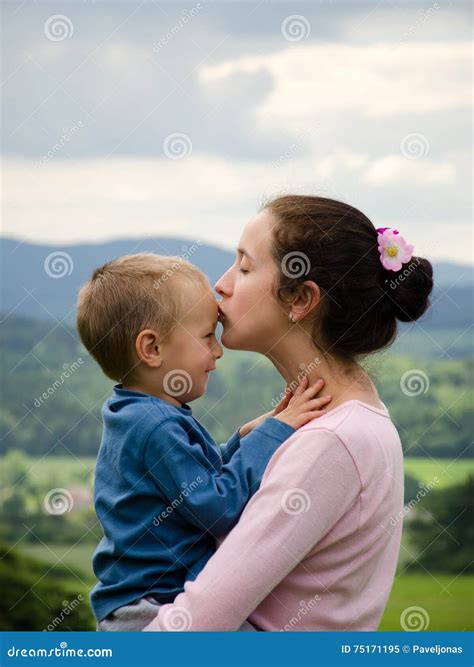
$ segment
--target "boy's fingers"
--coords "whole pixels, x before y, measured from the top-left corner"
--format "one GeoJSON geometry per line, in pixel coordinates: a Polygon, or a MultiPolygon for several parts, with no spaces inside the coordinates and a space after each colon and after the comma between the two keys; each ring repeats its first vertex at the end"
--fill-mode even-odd
{"type": "Polygon", "coordinates": [[[289,402],[293,396],[293,392],[289,386],[287,384],[286,388],[285,386],[284,399],[288,401],[289,402]]]}
{"type": "Polygon", "coordinates": [[[326,405],[332,400],[332,396],[321,396],[321,398],[314,398],[303,403],[302,402],[301,409],[303,410],[303,414],[306,414],[308,412],[312,412],[315,410],[319,410],[326,405]]]}
{"type": "Polygon", "coordinates": [[[300,395],[304,392],[306,388],[308,383],[308,379],[307,376],[303,376],[303,377],[300,381],[294,393],[294,396],[300,395]]]}
{"type": "Polygon", "coordinates": [[[291,393],[286,395],[284,396],[276,407],[274,412],[277,414],[287,408],[292,397],[291,393]]]}
{"type": "Polygon", "coordinates": [[[329,403],[333,398],[329,395],[327,396],[320,397],[307,401],[304,405],[306,411],[312,411],[317,410],[329,403]]]}
{"type": "Polygon", "coordinates": [[[306,389],[304,393],[306,398],[307,397],[309,398],[320,392],[325,383],[324,383],[324,379],[320,378],[318,380],[306,389]]]}

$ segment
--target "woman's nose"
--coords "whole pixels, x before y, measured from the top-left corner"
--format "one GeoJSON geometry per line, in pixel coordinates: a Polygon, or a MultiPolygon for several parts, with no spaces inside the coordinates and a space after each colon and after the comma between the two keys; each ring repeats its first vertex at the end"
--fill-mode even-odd
{"type": "Polygon", "coordinates": [[[230,273],[230,269],[224,273],[219,279],[215,285],[215,291],[221,296],[230,296],[232,292],[231,287],[230,273]]]}

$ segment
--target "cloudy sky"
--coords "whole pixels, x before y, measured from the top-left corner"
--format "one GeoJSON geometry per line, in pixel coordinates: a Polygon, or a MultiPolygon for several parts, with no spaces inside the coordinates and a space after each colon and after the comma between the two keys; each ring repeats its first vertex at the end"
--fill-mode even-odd
{"type": "Polygon", "coordinates": [[[310,2],[255,0],[195,2],[65,0],[52,2],[3,2],[2,135],[3,169],[2,215],[3,235],[59,245],[125,237],[175,235],[234,247],[244,224],[265,198],[285,191],[312,193],[342,199],[362,209],[379,226],[397,226],[419,251],[433,258],[472,262],[471,211],[471,123],[470,4],[451,0],[427,2],[314,0],[310,2]]]}

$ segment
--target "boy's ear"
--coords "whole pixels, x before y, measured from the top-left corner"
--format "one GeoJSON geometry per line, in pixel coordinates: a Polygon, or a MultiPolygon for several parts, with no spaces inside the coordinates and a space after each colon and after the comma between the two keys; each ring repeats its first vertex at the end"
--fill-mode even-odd
{"type": "Polygon", "coordinates": [[[151,329],[145,329],[138,334],[135,343],[135,349],[139,360],[148,366],[154,368],[158,368],[163,362],[161,351],[160,344],[157,332],[151,329]]]}

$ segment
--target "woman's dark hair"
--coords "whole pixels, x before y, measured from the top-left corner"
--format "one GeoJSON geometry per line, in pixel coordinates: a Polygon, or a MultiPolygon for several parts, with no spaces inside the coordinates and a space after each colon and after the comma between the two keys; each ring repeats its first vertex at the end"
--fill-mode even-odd
{"type": "Polygon", "coordinates": [[[272,253],[280,269],[278,295],[281,300],[288,301],[303,282],[310,280],[319,285],[321,292],[321,301],[318,307],[312,334],[315,342],[322,350],[345,359],[352,359],[381,349],[391,344],[397,335],[397,320],[408,322],[417,320],[429,307],[429,297],[433,287],[433,271],[430,261],[415,256],[398,271],[386,270],[382,265],[378,248],[378,232],[370,220],[359,210],[343,202],[316,196],[286,195],[270,201],[264,208],[270,211],[276,221],[273,233],[272,253]]]}

